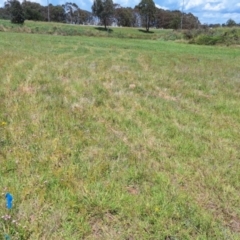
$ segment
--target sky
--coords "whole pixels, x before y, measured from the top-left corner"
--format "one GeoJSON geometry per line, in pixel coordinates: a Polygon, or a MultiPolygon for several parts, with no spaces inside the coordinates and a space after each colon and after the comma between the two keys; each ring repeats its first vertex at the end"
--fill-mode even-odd
{"type": "MultiPolygon", "coordinates": [[[[195,15],[199,19],[202,24],[206,23],[208,24],[221,23],[226,23],[229,18],[233,19],[236,23],[240,23],[240,0],[155,0],[155,5],[160,8],[170,10],[182,10],[186,13],[191,13],[195,15]]],[[[77,4],[80,8],[86,10],[91,11],[91,7],[94,0],[31,0],[31,1],[40,3],[42,5],[47,5],[48,1],[54,5],[63,4],[66,2],[73,2],[77,4]]],[[[138,4],[141,0],[113,0],[114,3],[117,3],[124,7],[133,7],[138,4]]],[[[3,6],[5,0],[0,0],[0,6],[3,6]]]]}

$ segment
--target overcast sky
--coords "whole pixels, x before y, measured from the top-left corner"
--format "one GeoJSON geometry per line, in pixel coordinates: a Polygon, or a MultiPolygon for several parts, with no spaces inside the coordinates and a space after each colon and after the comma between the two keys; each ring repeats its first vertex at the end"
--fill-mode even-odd
{"type": "MultiPolygon", "coordinates": [[[[184,12],[188,13],[190,12],[197,16],[201,23],[225,23],[230,18],[234,20],[238,23],[240,23],[240,0],[154,0],[157,7],[170,10],[182,10],[182,6],[184,6],[184,12]]],[[[91,8],[93,0],[49,0],[53,5],[62,4],[66,2],[74,2],[82,9],[86,10],[91,11],[91,8]]],[[[133,7],[138,4],[141,0],[113,0],[114,3],[118,3],[122,6],[127,7],[133,7]]],[[[47,5],[47,0],[30,0],[39,3],[42,5],[47,5]]],[[[0,5],[3,6],[4,0],[0,0],[0,5]]]]}

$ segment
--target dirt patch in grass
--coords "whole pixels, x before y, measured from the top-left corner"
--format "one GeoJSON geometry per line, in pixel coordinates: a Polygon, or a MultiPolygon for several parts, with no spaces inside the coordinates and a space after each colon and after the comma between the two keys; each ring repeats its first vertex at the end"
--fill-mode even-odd
{"type": "Polygon", "coordinates": [[[158,87],[157,86],[155,93],[154,91],[153,96],[161,98],[165,100],[172,101],[176,101],[178,100],[177,97],[172,96],[168,93],[167,89],[162,89],[158,87]]]}
{"type": "Polygon", "coordinates": [[[140,192],[137,186],[129,186],[126,188],[128,193],[132,195],[138,195],[140,192]]]}
{"type": "Polygon", "coordinates": [[[158,96],[163,99],[173,101],[177,101],[177,98],[169,95],[168,96],[167,92],[163,91],[159,91],[159,92],[158,96]]]}
{"type": "Polygon", "coordinates": [[[115,228],[114,227],[114,223],[115,225],[117,220],[115,216],[108,212],[106,213],[105,213],[101,219],[99,219],[93,218],[90,222],[91,230],[91,234],[85,239],[100,239],[104,240],[119,239],[120,234],[119,233],[119,229],[115,228]]]}
{"type": "Polygon", "coordinates": [[[197,90],[194,92],[200,97],[207,98],[205,99],[210,99],[212,96],[204,93],[203,91],[197,90]]]}
{"type": "Polygon", "coordinates": [[[30,85],[23,85],[18,88],[18,92],[22,93],[23,94],[34,94],[35,93],[37,89],[34,87],[30,85]]]}
{"type": "Polygon", "coordinates": [[[239,233],[240,231],[240,218],[236,217],[233,217],[230,221],[229,226],[232,231],[235,232],[239,233]]]}
{"type": "MultiPolygon", "coordinates": [[[[240,231],[240,220],[239,215],[238,217],[236,213],[234,213],[229,209],[221,207],[219,203],[216,201],[208,199],[209,196],[204,194],[200,194],[198,200],[197,198],[197,202],[208,212],[211,212],[213,216],[217,219],[221,220],[222,224],[231,230],[231,232],[235,233],[239,233],[240,231]]],[[[197,186],[200,188],[201,188],[201,186],[197,186]]],[[[187,189],[186,187],[185,191],[187,189]]],[[[204,189],[201,190],[204,191],[204,189]]]]}

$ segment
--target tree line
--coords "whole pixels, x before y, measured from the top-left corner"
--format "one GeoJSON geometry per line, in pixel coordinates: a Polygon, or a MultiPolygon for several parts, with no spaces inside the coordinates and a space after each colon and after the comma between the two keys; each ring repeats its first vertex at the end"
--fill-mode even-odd
{"type": "Polygon", "coordinates": [[[182,13],[181,11],[175,10],[171,11],[157,8],[152,0],[141,0],[134,8],[128,7],[123,7],[119,4],[113,3],[113,0],[94,0],[92,7],[92,12],[80,9],[76,3],[68,2],[61,5],[55,5],[50,4],[47,6],[43,6],[38,3],[25,0],[21,3],[17,0],[8,0],[5,3],[3,8],[0,8],[0,19],[8,19],[15,23],[22,23],[26,20],[41,21],[48,21],[72,24],[99,25],[108,26],[139,27],[145,27],[148,32],[150,27],[170,29],[191,29],[199,27],[201,23],[196,16],[191,13],[182,13]]]}

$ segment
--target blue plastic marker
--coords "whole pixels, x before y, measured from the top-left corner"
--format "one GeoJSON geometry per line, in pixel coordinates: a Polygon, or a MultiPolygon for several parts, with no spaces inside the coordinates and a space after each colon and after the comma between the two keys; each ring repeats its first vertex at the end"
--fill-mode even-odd
{"type": "Polygon", "coordinates": [[[13,196],[9,193],[8,192],[5,196],[6,200],[6,205],[7,209],[11,209],[12,207],[13,196]]]}
{"type": "Polygon", "coordinates": [[[5,240],[10,240],[10,239],[9,235],[5,235],[5,240]]]}

